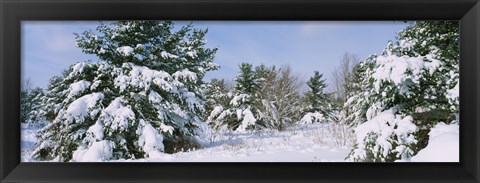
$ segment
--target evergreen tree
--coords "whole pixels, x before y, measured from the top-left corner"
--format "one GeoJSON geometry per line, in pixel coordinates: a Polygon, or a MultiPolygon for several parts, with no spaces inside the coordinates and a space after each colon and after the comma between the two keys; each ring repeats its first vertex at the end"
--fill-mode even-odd
{"type": "Polygon", "coordinates": [[[455,93],[458,93],[459,69],[459,21],[420,21],[404,30],[399,33],[399,38],[401,40],[392,52],[397,52],[402,55],[407,55],[411,57],[426,57],[426,61],[430,60],[430,68],[426,68],[421,77],[418,85],[413,85],[411,90],[415,94],[408,98],[410,102],[404,108],[405,112],[414,113],[414,117],[417,121],[418,126],[432,128],[437,122],[442,121],[448,123],[455,119],[455,114],[459,113],[458,97],[455,93]],[[453,92],[455,96],[451,95],[453,92]]]}
{"type": "Polygon", "coordinates": [[[227,87],[227,84],[224,79],[221,79],[213,78],[207,85],[204,93],[207,99],[206,107],[206,111],[211,111],[217,106],[226,106],[229,102],[231,99],[231,97],[229,97],[229,93],[231,89],[230,90],[228,85],[227,87]]]}
{"type": "Polygon", "coordinates": [[[40,119],[37,119],[38,114],[37,116],[38,111],[42,109],[41,100],[44,94],[42,88],[36,87],[37,88],[22,90],[21,93],[21,104],[20,121],[23,123],[30,123],[30,124],[39,122],[40,119]]]}
{"type": "Polygon", "coordinates": [[[97,55],[103,61],[97,62],[83,62],[72,65],[61,77],[55,77],[50,82],[45,100],[47,105],[53,107],[42,114],[52,122],[39,132],[40,145],[33,153],[33,158],[39,160],[70,161],[98,161],[114,159],[132,159],[158,156],[163,152],[173,152],[194,145],[194,136],[199,132],[197,128],[202,122],[205,100],[202,94],[203,78],[206,72],[219,67],[212,63],[216,49],[205,48],[204,34],[208,31],[195,29],[190,24],[174,32],[173,22],[167,21],[120,21],[107,25],[103,24],[97,27],[98,35],[91,31],[86,31],[76,36],[78,46],[86,53],[97,55]]]}
{"type": "Polygon", "coordinates": [[[229,129],[240,131],[252,130],[264,126],[264,123],[261,112],[257,104],[259,103],[257,97],[259,89],[258,80],[252,65],[247,63],[241,63],[239,66],[240,70],[239,75],[235,77],[236,84],[231,94],[232,97],[228,105],[219,107],[211,112],[209,118],[209,123],[212,123],[217,128],[225,126],[229,129]]]}
{"type": "Polygon", "coordinates": [[[239,67],[240,69],[240,74],[236,77],[235,81],[236,83],[235,90],[237,94],[247,94],[252,95],[256,94],[259,88],[259,86],[257,82],[258,81],[254,70],[252,65],[247,63],[241,63],[239,67]]]}
{"type": "Polygon", "coordinates": [[[261,116],[261,112],[258,107],[258,98],[257,98],[259,90],[258,78],[252,65],[247,63],[241,63],[239,67],[240,69],[240,74],[235,78],[236,85],[233,92],[233,97],[229,104],[234,108],[236,119],[234,123],[237,128],[236,129],[241,131],[254,129],[264,125],[261,116]]]}
{"type": "Polygon", "coordinates": [[[44,97],[41,98],[41,102],[43,106],[38,112],[36,116],[36,118],[41,119],[43,119],[50,122],[54,120],[60,110],[62,106],[62,100],[66,97],[65,92],[67,91],[68,87],[67,85],[62,84],[63,79],[67,76],[68,70],[64,70],[60,76],[54,76],[50,78],[46,89],[44,97]]]}
{"type": "Polygon", "coordinates": [[[299,90],[301,84],[299,78],[292,74],[290,67],[285,66],[278,69],[274,66],[268,67],[262,64],[254,68],[251,64],[243,63],[240,66],[240,72],[236,79],[236,85],[233,91],[228,94],[232,98],[228,104],[215,107],[210,114],[208,121],[218,127],[226,126],[227,128],[239,131],[250,130],[262,128],[275,128],[281,131],[288,125],[298,121],[301,113],[301,104],[299,90]]]}
{"type": "Polygon", "coordinates": [[[346,117],[342,122],[349,125],[352,127],[356,126],[361,123],[367,121],[366,112],[371,104],[372,101],[368,98],[368,93],[370,86],[370,72],[366,72],[374,67],[376,55],[371,55],[364,61],[356,65],[353,70],[351,84],[351,92],[347,96],[347,100],[343,105],[341,112],[346,117]]]}
{"type": "Polygon", "coordinates": [[[45,95],[43,89],[39,87],[36,87],[29,92],[29,98],[28,100],[30,104],[31,108],[30,112],[28,112],[27,121],[25,122],[30,123],[40,123],[45,119],[38,118],[38,111],[39,111],[44,107],[42,101],[43,96],[45,95]]]}
{"type": "Polygon", "coordinates": [[[331,95],[324,92],[327,85],[326,84],[324,79],[321,78],[324,76],[317,71],[314,71],[314,75],[310,78],[307,84],[310,90],[305,95],[308,105],[304,113],[306,113],[302,119],[303,124],[304,123],[323,122],[327,120],[331,117],[332,109],[331,102],[332,104],[331,95]]]}
{"type": "Polygon", "coordinates": [[[258,86],[259,87],[259,91],[263,91],[257,93],[257,97],[260,98],[264,99],[271,94],[271,90],[273,90],[273,86],[280,70],[275,67],[276,66],[271,66],[269,67],[263,64],[261,64],[255,67],[255,82],[258,86]]]}
{"type": "Polygon", "coordinates": [[[357,138],[363,127],[374,123],[385,123],[387,128],[392,129],[391,134],[384,134],[372,131],[363,139],[357,139],[357,144],[348,158],[358,161],[393,161],[397,159],[410,157],[426,146],[429,129],[439,122],[459,122],[454,118],[458,113],[458,87],[459,51],[458,46],[459,34],[458,21],[421,21],[413,24],[400,32],[395,43],[389,43],[383,53],[379,56],[372,56],[363,64],[369,66],[365,68],[365,79],[361,82],[367,84],[365,90],[361,90],[349,99],[351,103],[355,103],[356,109],[357,119],[367,119],[366,124],[361,124],[356,128],[357,138]],[[402,133],[398,133],[400,123],[410,127],[402,133]],[[397,116],[389,121],[377,116],[397,116]],[[363,97],[367,101],[352,102],[363,97]],[[378,145],[378,141],[389,142],[386,144],[378,145]],[[376,144],[375,148],[369,147],[369,145],[376,144]]]}
{"type": "Polygon", "coordinates": [[[20,122],[25,123],[27,120],[27,116],[30,111],[31,110],[29,105],[28,104],[28,93],[25,91],[21,91],[20,94],[20,122]]]}
{"type": "Polygon", "coordinates": [[[24,123],[27,122],[28,115],[30,112],[32,107],[30,101],[31,101],[30,88],[31,86],[30,79],[26,79],[25,82],[23,82],[21,86],[20,97],[20,122],[24,123]]]}
{"type": "Polygon", "coordinates": [[[320,112],[326,116],[327,116],[329,111],[328,107],[329,103],[329,95],[323,92],[327,86],[324,79],[322,79],[323,75],[324,74],[321,74],[317,71],[315,71],[313,76],[311,77],[307,83],[308,87],[309,85],[310,92],[307,93],[306,96],[311,104],[308,110],[311,112],[318,111],[322,111],[320,112]]]}
{"type": "Polygon", "coordinates": [[[214,127],[218,127],[215,123],[212,114],[217,114],[222,111],[223,111],[226,106],[228,106],[232,98],[232,96],[231,89],[227,85],[224,79],[219,79],[213,78],[207,85],[205,91],[205,95],[207,99],[206,108],[205,119],[207,119],[207,123],[212,126],[214,127]]]}

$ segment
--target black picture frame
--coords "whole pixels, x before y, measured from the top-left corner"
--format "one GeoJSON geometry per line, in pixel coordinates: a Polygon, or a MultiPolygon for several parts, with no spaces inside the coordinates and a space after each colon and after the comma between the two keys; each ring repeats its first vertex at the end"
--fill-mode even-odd
{"type": "Polygon", "coordinates": [[[479,100],[480,88],[480,4],[478,0],[302,0],[142,0],[115,1],[101,0],[0,0],[1,31],[0,70],[0,182],[479,182],[480,178],[479,140],[480,104],[479,100]],[[22,20],[120,20],[144,19],[185,20],[459,20],[461,25],[460,104],[460,163],[20,163],[20,128],[19,113],[21,54],[21,37],[20,26],[22,20]]]}

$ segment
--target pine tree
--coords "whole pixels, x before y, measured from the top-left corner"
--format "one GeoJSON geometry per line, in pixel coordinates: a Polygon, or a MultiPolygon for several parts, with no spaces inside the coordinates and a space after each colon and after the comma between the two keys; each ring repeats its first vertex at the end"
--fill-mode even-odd
{"type": "Polygon", "coordinates": [[[413,112],[418,121],[422,121],[422,124],[418,123],[417,125],[431,127],[435,125],[439,120],[448,123],[454,120],[455,116],[459,111],[458,106],[458,96],[452,96],[451,93],[458,93],[459,76],[459,23],[456,21],[420,21],[404,30],[399,33],[399,39],[403,40],[393,50],[403,55],[407,55],[411,57],[427,57],[431,62],[431,67],[422,72],[422,76],[419,81],[419,85],[414,86],[411,90],[416,94],[408,99],[412,102],[404,107],[405,112],[413,112]],[[417,108],[424,108],[420,112],[417,108]],[[438,66],[432,64],[439,64],[438,66]]]}
{"type": "Polygon", "coordinates": [[[371,55],[364,61],[356,65],[353,70],[351,84],[351,92],[347,96],[347,102],[346,100],[340,112],[345,115],[345,120],[344,118],[343,123],[347,124],[352,127],[356,126],[361,123],[367,121],[366,112],[371,105],[373,101],[368,98],[369,90],[372,87],[370,83],[370,73],[369,71],[374,67],[376,55],[371,55]]]}
{"type": "Polygon", "coordinates": [[[378,124],[379,116],[392,115],[388,113],[393,112],[395,119],[380,122],[387,124],[386,128],[392,128],[392,134],[384,134],[372,131],[365,139],[357,139],[357,144],[348,158],[358,161],[393,161],[397,159],[410,157],[426,146],[429,129],[439,122],[459,122],[454,118],[458,113],[458,86],[459,52],[458,45],[459,35],[458,22],[452,21],[421,21],[413,24],[400,32],[395,43],[390,42],[380,56],[371,57],[365,71],[366,78],[363,83],[367,83],[367,88],[349,99],[351,102],[363,96],[368,101],[357,102],[356,114],[365,115],[356,117],[366,119],[366,124],[361,124],[356,128],[357,137],[363,126],[369,125],[372,120],[378,124]],[[372,148],[367,144],[377,144],[378,141],[388,142],[390,145],[372,148]],[[410,127],[402,133],[395,132],[400,123],[410,127]],[[384,152],[375,151],[371,149],[379,149],[384,152]],[[385,139],[377,139],[386,136],[390,137],[385,139]]]}
{"type": "Polygon", "coordinates": [[[23,124],[24,123],[26,122],[28,117],[27,116],[28,114],[31,110],[29,105],[28,104],[28,95],[27,91],[21,91],[20,94],[20,120],[23,124]]]}
{"type": "Polygon", "coordinates": [[[241,63],[239,66],[240,70],[239,75],[235,77],[236,84],[230,95],[233,97],[227,105],[212,111],[209,117],[209,123],[212,123],[217,128],[225,126],[229,129],[239,131],[243,131],[257,129],[263,127],[264,123],[261,112],[257,104],[259,103],[257,97],[259,90],[258,79],[252,65],[247,63],[241,63]]]}
{"type": "Polygon", "coordinates": [[[241,63],[239,67],[240,69],[240,75],[237,76],[235,80],[236,83],[235,90],[237,94],[248,94],[252,95],[256,94],[259,88],[256,75],[252,65],[247,63],[241,63]]]}
{"type": "Polygon", "coordinates": [[[28,101],[30,104],[31,108],[30,112],[26,113],[28,114],[26,123],[41,123],[45,120],[43,119],[37,118],[38,116],[38,111],[39,111],[44,107],[42,101],[43,96],[45,95],[43,89],[39,87],[36,87],[29,92],[29,97],[28,101]]]}
{"type": "Polygon", "coordinates": [[[171,153],[195,145],[194,137],[199,132],[197,128],[202,122],[205,100],[202,94],[203,78],[206,72],[219,67],[212,63],[216,49],[205,48],[204,34],[208,31],[194,29],[191,24],[183,27],[174,33],[174,24],[169,21],[120,21],[107,25],[103,24],[97,27],[98,35],[90,30],[76,35],[77,45],[86,53],[97,55],[103,61],[95,62],[83,62],[72,65],[62,76],[53,78],[49,85],[45,101],[51,108],[42,114],[52,122],[39,132],[40,145],[33,153],[33,158],[40,160],[69,161],[99,161],[115,159],[133,159],[159,156],[163,152],[171,153]]]}
{"type": "Polygon", "coordinates": [[[231,89],[227,85],[224,79],[219,79],[213,78],[207,85],[205,89],[205,95],[207,99],[206,108],[205,119],[207,119],[207,123],[213,127],[217,127],[221,126],[220,124],[216,124],[214,118],[217,115],[225,109],[229,104],[232,98],[231,89]]]}
{"type": "Polygon", "coordinates": [[[402,39],[395,48],[393,52],[398,52],[402,55],[407,55],[411,57],[424,57],[428,65],[423,71],[417,85],[411,86],[412,95],[400,99],[406,101],[402,109],[402,113],[412,114],[415,123],[420,129],[417,134],[419,141],[414,149],[417,151],[427,146],[428,138],[428,134],[431,128],[440,122],[449,123],[453,122],[458,123],[459,105],[459,60],[460,56],[459,47],[459,21],[419,21],[399,33],[399,39],[402,39]]]}
{"type": "Polygon", "coordinates": [[[278,69],[274,66],[268,67],[262,64],[253,68],[252,64],[245,63],[240,64],[240,72],[236,79],[236,85],[233,91],[229,92],[228,96],[232,96],[229,104],[216,106],[210,114],[208,121],[218,128],[224,126],[230,129],[240,131],[267,128],[274,128],[281,131],[291,124],[295,123],[300,119],[301,111],[301,104],[299,90],[301,82],[297,76],[293,75],[290,67],[284,66],[278,69]]]}
{"type": "Polygon", "coordinates": [[[331,102],[332,104],[331,95],[324,92],[327,85],[326,84],[324,79],[321,78],[324,76],[317,71],[314,71],[314,75],[310,78],[307,84],[310,90],[305,95],[308,106],[305,111],[304,117],[302,118],[302,122],[305,123],[323,122],[327,120],[331,117],[332,109],[331,102]]]}
{"type": "Polygon", "coordinates": [[[227,84],[224,79],[220,79],[214,78],[206,85],[205,91],[204,93],[207,100],[206,107],[206,111],[211,111],[217,106],[226,106],[232,98],[228,95],[230,91],[231,90],[227,84]]]}
{"type": "Polygon", "coordinates": [[[41,100],[44,94],[42,88],[37,87],[33,89],[26,89],[21,91],[21,110],[20,121],[23,123],[27,123],[31,124],[39,122],[40,119],[37,119],[38,114],[37,116],[38,111],[42,109],[41,100]]]}
{"type": "Polygon", "coordinates": [[[310,91],[306,95],[309,100],[311,104],[310,110],[311,112],[316,111],[321,111],[326,117],[328,113],[329,112],[327,108],[327,107],[329,103],[328,98],[328,94],[324,93],[324,91],[327,85],[326,84],[324,79],[322,79],[323,75],[324,74],[321,74],[317,71],[315,71],[313,76],[311,77],[307,83],[308,87],[309,85],[310,91]]]}
{"type": "Polygon", "coordinates": [[[62,106],[62,99],[66,97],[65,92],[68,88],[68,86],[63,84],[62,83],[63,79],[67,76],[68,72],[68,70],[63,70],[61,75],[59,76],[54,76],[50,78],[45,92],[43,97],[41,97],[42,108],[37,112],[35,118],[39,119],[43,119],[50,122],[54,120],[62,106]]]}

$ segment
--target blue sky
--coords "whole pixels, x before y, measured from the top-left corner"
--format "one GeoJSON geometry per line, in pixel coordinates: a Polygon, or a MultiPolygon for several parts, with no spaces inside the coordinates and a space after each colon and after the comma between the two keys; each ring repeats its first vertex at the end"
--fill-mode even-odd
{"type": "MultiPolygon", "coordinates": [[[[397,32],[409,25],[400,21],[355,22],[349,21],[335,22],[331,21],[208,21],[193,21],[194,27],[210,29],[206,36],[207,42],[207,47],[219,47],[214,62],[222,66],[219,70],[208,73],[205,79],[217,78],[232,79],[238,72],[238,65],[242,62],[247,62],[257,65],[261,63],[268,65],[290,65],[295,73],[306,80],[316,70],[321,71],[329,82],[333,70],[339,65],[341,56],[346,52],[356,54],[362,59],[371,54],[380,53],[385,47],[388,40],[394,40],[397,32]]],[[[94,29],[98,22],[62,21],[49,22],[39,21],[24,21],[22,25],[22,80],[29,79],[33,87],[46,87],[50,77],[57,75],[74,63],[89,60],[100,60],[93,55],[83,54],[81,50],[75,46],[74,32],[80,33],[84,30],[94,29]]],[[[176,22],[178,26],[186,24],[188,22],[176,22]]]]}

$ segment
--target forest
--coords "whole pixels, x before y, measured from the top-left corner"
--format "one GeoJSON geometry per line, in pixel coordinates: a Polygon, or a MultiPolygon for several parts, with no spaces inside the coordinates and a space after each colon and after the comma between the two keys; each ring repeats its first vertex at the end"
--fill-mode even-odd
{"type": "Polygon", "coordinates": [[[235,79],[214,78],[206,81],[205,74],[223,68],[213,61],[219,48],[206,48],[205,37],[209,30],[195,28],[194,22],[179,28],[171,21],[118,21],[99,25],[96,30],[87,30],[75,34],[76,45],[83,53],[96,55],[100,60],[78,62],[65,69],[62,74],[51,78],[46,88],[30,88],[27,80],[21,92],[22,161],[77,162],[171,161],[176,162],[214,161],[275,162],[305,161],[310,162],[423,162],[438,161],[442,162],[459,161],[459,21],[413,21],[396,35],[396,40],[386,42],[382,53],[373,53],[365,59],[347,52],[338,61],[338,66],[329,73],[312,72],[306,81],[293,71],[294,65],[281,65],[253,64],[246,61],[239,63],[235,79]],[[327,82],[325,75],[332,75],[332,82],[327,82]]]}

